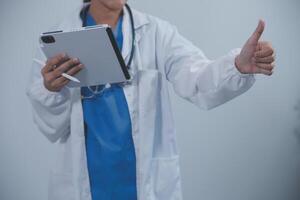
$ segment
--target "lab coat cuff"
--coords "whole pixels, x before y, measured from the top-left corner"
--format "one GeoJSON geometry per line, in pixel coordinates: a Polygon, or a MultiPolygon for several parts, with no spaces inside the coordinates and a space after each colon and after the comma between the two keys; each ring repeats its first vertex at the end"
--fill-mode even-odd
{"type": "Polygon", "coordinates": [[[70,94],[69,88],[65,87],[64,87],[59,91],[51,91],[46,88],[43,83],[40,83],[38,89],[40,96],[39,98],[44,98],[51,101],[58,102],[63,101],[68,98],[69,98],[70,94]]]}
{"type": "Polygon", "coordinates": [[[45,94],[46,95],[56,95],[60,93],[58,92],[56,92],[48,90],[43,84],[40,89],[41,89],[41,93],[45,94]]]}

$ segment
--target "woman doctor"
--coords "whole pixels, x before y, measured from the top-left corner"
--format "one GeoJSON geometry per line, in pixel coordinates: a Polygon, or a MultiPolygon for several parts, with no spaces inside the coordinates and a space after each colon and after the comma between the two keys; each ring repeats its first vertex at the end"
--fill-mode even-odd
{"type": "MultiPolygon", "coordinates": [[[[49,181],[49,199],[54,200],[177,200],[182,198],[180,174],[174,124],[169,100],[167,83],[170,82],[178,95],[204,109],[211,109],[232,99],[248,90],[255,83],[254,74],[271,75],[274,67],[274,51],[270,43],[259,41],[265,26],[264,22],[260,21],[257,28],[246,42],[242,49],[236,49],[216,60],[210,60],[206,58],[202,51],[178,33],[175,27],[160,19],[131,9],[126,4],[126,0],[91,0],[80,7],[64,20],[58,28],[66,31],[84,26],[89,26],[99,24],[108,24],[113,28],[115,38],[133,78],[130,84],[114,84],[108,87],[102,85],[85,88],[77,88],[73,89],[65,87],[69,80],[60,75],[64,72],[70,75],[76,74],[84,67],[78,58],[71,58],[63,52],[47,61],[45,66],[33,65],[32,77],[27,93],[33,106],[34,119],[41,132],[52,142],[56,144],[57,156],[57,161],[52,168],[49,181]]],[[[35,59],[46,60],[40,49],[35,59]]]]}

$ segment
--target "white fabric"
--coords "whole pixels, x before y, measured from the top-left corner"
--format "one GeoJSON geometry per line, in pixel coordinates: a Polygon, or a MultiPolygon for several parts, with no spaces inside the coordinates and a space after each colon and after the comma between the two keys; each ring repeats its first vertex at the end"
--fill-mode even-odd
{"type": "MultiPolygon", "coordinates": [[[[125,96],[128,103],[132,126],[132,133],[135,145],[137,164],[137,187],[139,200],[182,200],[179,161],[174,124],[169,99],[167,83],[169,80],[177,94],[203,109],[210,109],[226,102],[248,90],[253,84],[255,80],[253,75],[241,75],[234,65],[234,59],[240,50],[235,50],[217,60],[210,60],[196,47],[177,32],[176,28],[165,21],[133,10],[135,23],[136,39],[135,43],[136,47],[133,62],[131,66],[132,82],[124,87],[125,96]]],[[[57,160],[50,173],[49,192],[49,200],[91,200],[89,181],[86,158],[83,115],[79,88],[75,89],[64,88],[59,92],[50,92],[44,87],[42,77],[40,72],[42,67],[34,63],[30,82],[27,93],[32,103],[35,122],[41,131],[51,142],[55,143],[57,151],[57,160]]],[[[122,54],[127,63],[131,48],[131,33],[129,16],[125,10],[123,26],[124,41],[122,54]]],[[[63,21],[58,29],[69,30],[81,27],[82,22],[79,16],[80,7],[63,21]]],[[[41,60],[46,60],[39,49],[35,58],[41,60]]]]}

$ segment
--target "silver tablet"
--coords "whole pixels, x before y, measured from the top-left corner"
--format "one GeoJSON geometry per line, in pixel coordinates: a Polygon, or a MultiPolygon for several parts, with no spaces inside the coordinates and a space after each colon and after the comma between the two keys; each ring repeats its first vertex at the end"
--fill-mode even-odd
{"type": "Polygon", "coordinates": [[[130,77],[122,56],[120,52],[111,29],[109,26],[100,25],[96,26],[87,27],[74,31],[67,32],[59,31],[49,32],[41,34],[40,39],[40,45],[42,50],[47,58],[50,58],[60,53],[65,53],[69,56],[79,58],[80,62],[85,66],[75,77],[80,80],[80,84],[72,81],[67,85],[70,87],[78,87],[91,86],[112,83],[119,83],[128,81],[130,77]]]}

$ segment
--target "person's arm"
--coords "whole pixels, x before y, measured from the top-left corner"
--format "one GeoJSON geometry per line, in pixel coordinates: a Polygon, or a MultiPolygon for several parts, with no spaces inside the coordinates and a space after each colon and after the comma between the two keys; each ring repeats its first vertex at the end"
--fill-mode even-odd
{"type": "Polygon", "coordinates": [[[211,109],[232,99],[248,90],[255,83],[254,73],[263,73],[270,76],[272,73],[274,57],[272,52],[267,52],[269,56],[265,56],[267,51],[270,51],[270,46],[266,49],[266,45],[261,45],[260,50],[257,44],[263,28],[261,23],[256,31],[247,42],[242,51],[238,49],[232,51],[228,54],[216,60],[208,60],[201,50],[194,46],[191,42],[187,40],[178,33],[176,28],[164,22],[158,26],[157,48],[158,54],[163,62],[164,69],[166,77],[172,84],[176,93],[180,96],[190,101],[200,107],[206,109],[211,109]],[[260,57],[256,61],[268,61],[263,64],[259,63],[262,68],[260,68],[254,63],[253,65],[248,62],[249,57],[256,52],[260,57]],[[254,49],[250,49],[249,46],[254,47],[254,49]],[[256,45],[252,42],[256,40],[256,45]],[[270,57],[270,61],[265,59],[270,57]]]}
{"type": "MultiPolygon", "coordinates": [[[[37,63],[33,63],[30,81],[27,90],[27,94],[32,105],[34,120],[39,129],[51,142],[55,142],[70,132],[70,121],[71,109],[70,90],[64,86],[70,81],[60,75],[62,72],[66,72],[71,75],[76,74],[83,67],[76,60],[72,60],[62,54],[48,60],[46,66],[41,66],[37,63]],[[54,69],[55,64],[57,67],[54,69]]],[[[42,60],[46,60],[39,48],[35,59],[42,60]]]]}

